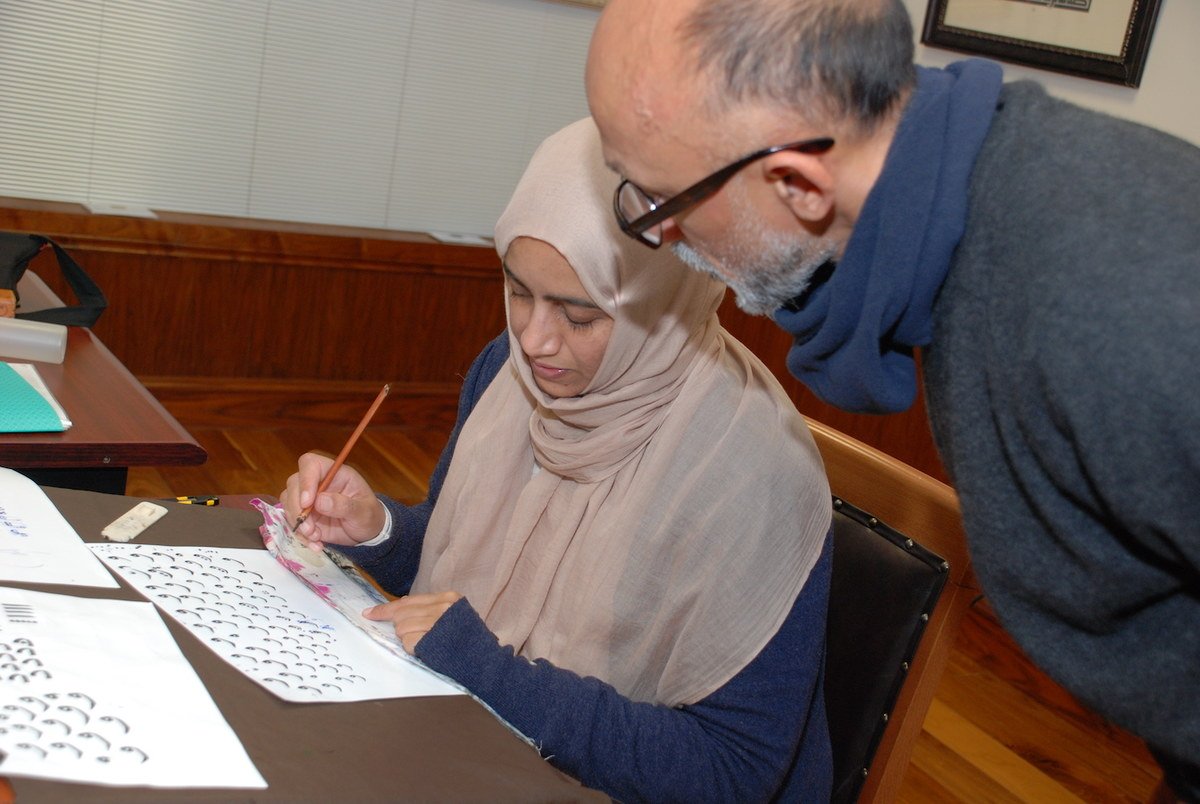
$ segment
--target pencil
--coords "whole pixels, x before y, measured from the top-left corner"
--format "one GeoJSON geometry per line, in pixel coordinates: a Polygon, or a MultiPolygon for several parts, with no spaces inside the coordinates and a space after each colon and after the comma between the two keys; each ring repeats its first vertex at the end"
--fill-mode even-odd
{"type": "Polygon", "coordinates": [[[390,390],[390,384],[385,384],[368,410],[336,458],[319,485],[313,499],[313,503],[302,510],[293,526],[293,530],[299,527],[310,515],[317,496],[326,491],[338,471],[344,463],[351,450],[381,405],[390,390]]]}

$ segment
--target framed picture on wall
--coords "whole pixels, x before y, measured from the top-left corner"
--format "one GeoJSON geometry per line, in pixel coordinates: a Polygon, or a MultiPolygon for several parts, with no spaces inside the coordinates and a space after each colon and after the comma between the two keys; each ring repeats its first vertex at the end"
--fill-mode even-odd
{"type": "Polygon", "coordinates": [[[1161,0],[929,0],[922,37],[925,44],[1134,87],[1139,86],[1161,0]]]}

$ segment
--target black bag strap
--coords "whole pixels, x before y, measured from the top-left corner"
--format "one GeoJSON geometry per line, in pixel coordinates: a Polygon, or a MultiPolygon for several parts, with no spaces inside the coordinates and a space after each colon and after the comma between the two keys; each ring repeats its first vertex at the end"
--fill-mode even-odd
{"type": "Polygon", "coordinates": [[[5,232],[0,232],[0,289],[9,289],[15,292],[17,283],[26,270],[28,264],[37,254],[42,245],[27,233],[5,232]]]}
{"type": "MultiPolygon", "coordinates": [[[[93,326],[107,306],[107,300],[100,288],[74,259],[60,245],[46,237],[34,234],[23,234],[37,246],[22,256],[25,264],[17,264],[15,274],[17,279],[22,275],[29,261],[47,244],[53,249],[64,278],[76,297],[78,304],[26,313],[17,313],[18,318],[51,323],[89,327],[93,326]]],[[[4,233],[6,238],[11,237],[10,233],[4,233]]]]}

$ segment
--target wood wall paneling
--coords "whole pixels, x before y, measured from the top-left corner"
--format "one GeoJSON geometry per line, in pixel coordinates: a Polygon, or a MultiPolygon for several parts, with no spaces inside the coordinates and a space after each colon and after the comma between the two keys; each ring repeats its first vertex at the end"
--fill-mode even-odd
{"type": "MultiPolygon", "coordinates": [[[[504,327],[500,262],[490,248],[443,244],[424,234],[164,213],[157,220],[93,215],[77,204],[0,198],[0,230],[36,232],[57,239],[98,282],[111,304],[94,329],[99,337],[182,421],[245,423],[260,415],[328,423],[331,415],[357,419],[354,406],[382,382],[392,382],[412,400],[424,393],[438,403],[404,405],[406,411],[424,412],[440,428],[463,375],[480,348],[504,327]]],[[[922,398],[904,414],[881,416],[848,414],[823,403],[785,371],[789,338],[768,319],[749,317],[736,308],[730,293],[720,309],[722,323],[770,366],[801,411],[940,479],[945,479],[930,436],[922,398]]],[[[50,254],[36,259],[34,268],[64,299],[69,296],[50,254]]]]}

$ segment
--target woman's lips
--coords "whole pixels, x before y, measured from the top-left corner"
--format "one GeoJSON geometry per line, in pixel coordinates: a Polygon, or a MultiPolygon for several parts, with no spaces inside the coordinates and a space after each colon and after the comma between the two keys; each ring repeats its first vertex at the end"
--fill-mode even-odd
{"type": "Polygon", "coordinates": [[[549,380],[555,380],[560,378],[568,372],[568,369],[554,367],[531,360],[530,359],[529,364],[533,373],[538,377],[549,380]]]}

